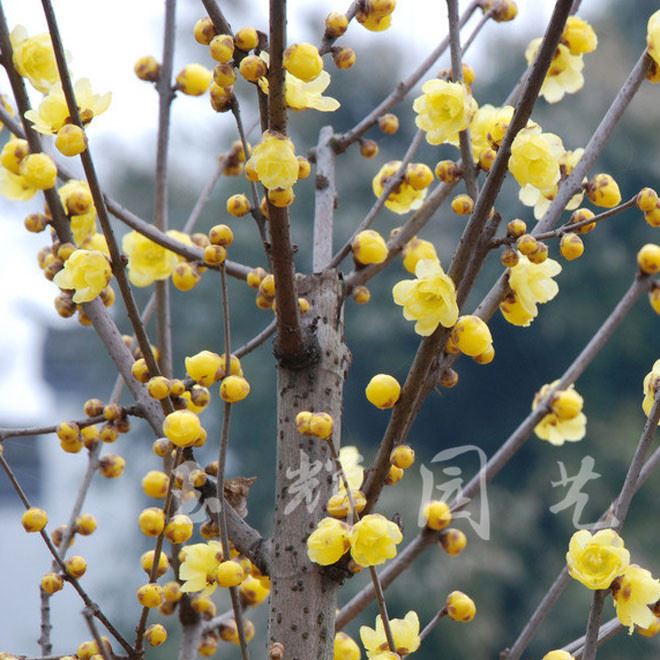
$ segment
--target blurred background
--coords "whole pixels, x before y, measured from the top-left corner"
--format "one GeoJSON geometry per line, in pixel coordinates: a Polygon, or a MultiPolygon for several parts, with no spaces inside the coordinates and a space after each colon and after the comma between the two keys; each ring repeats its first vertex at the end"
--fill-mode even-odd
{"type": "MultiPolygon", "coordinates": [[[[572,477],[585,456],[593,456],[599,478],[584,486],[589,498],[581,522],[593,522],[617,494],[642,427],[642,380],[658,356],[658,319],[643,298],[578,383],[589,422],[584,441],[556,448],[533,437],[488,488],[492,539],[483,542],[465,521],[458,521],[470,540],[467,550],[457,559],[432,546],[417,565],[387,591],[388,607],[393,618],[415,609],[424,625],[443,604],[447,593],[458,588],[474,597],[479,613],[469,628],[444,620],[416,655],[420,658],[493,658],[514,639],[563,564],[567,543],[574,530],[571,509],[553,515],[548,509],[564,498],[567,489],[551,485],[560,479],[558,460],[572,477]]],[[[461,359],[459,386],[431,394],[411,434],[418,461],[400,484],[386,489],[379,511],[400,514],[409,539],[416,533],[424,464],[440,477],[430,460],[442,449],[473,443],[491,455],[529,411],[534,392],[559,376],[601,324],[634,277],[639,246],[658,239],[635,208],[614,218],[586,237],[585,257],[565,267],[557,279],[562,292],[528,329],[512,328],[498,314],[491,325],[498,357],[488,368],[461,359]]],[[[5,247],[0,265],[0,427],[45,424],[80,417],[86,398],[108,399],[116,373],[94,331],[58,317],[52,304],[57,289],[40,274],[35,255],[48,237],[26,233],[21,219],[42,204],[36,199],[28,204],[0,200],[0,229],[5,247]]],[[[54,2],[76,77],[91,77],[95,91],[113,91],[111,110],[91,124],[89,135],[104,189],[144,219],[152,218],[157,99],[154,88],[133,76],[132,65],[143,54],[161,55],[162,2],[54,2]]],[[[145,581],[138,557],[153,544],[139,533],[136,519],[148,502],[140,488],[141,475],[161,464],[151,452],[150,430],[140,422],[111,449],[127,458],[127,471],[120,480],[95,479],[83,511],[95,514],[100,526],[91,538],[77,538],[74,549],[89,560],[84,585],[113,621],[130,637],[140,612],[133,590],[145,581]]],[[[444,2],[400,1],[390,31],[376,35],[353,24],[340,43],[354,47],[359,57],[352,71],[338,71],[329,65],[333,80],[326,93],[339,99],[342,109],[328,116],[311,111],[291,115],[291,131],[299,154],[315,145],[319,128],[329,122],[339,132],[359,122],[443,37],[447,29],[444,2]]],[[[370,285],[372,296],[369,306],[346,305],[346,336],[354,358],[346,386],[342,444],[356,444],[369,465],[389,416],[366,403],[362,391],[373,373],[388,372],[403,380],[419,340],[391,300],[391,285],[406,275],[399,261],[370,285]]],[[[584,146],[644,47],[647,17],[659,6],[652,0],[627,3],[584,0],[581,15],[591,21],[599,37],[598,51],[585,57],[585,87],[552,107],[541,99],[532,117],[548,131],[559,133],[568,149],[584,146]]],[[[19,522],[22,507],[6,479],[0,476],[0,651],[39,655],[39,579],[50,567],[49,555],[37,535],[24,535],[19,522]]],[[[274,473],[274,372],[270,341],[242,361],[253,392],[233,415],[229,475],[257,476],[249,498],[249,522],[269,535],[274,473]]],[[[178,96],[173,104],[169,215],[172,228],[181,227],[215,167],[215,159],[236,138],[231,114],[215,115],[207,99],[178,96]]],[[[500,104],[525,68],[524,49],[531,38],[541,36],[554,2],[521,0],[515,23],[487,25],[465,59],[477,71],[473,91],[480,104],[500,104]]],[[[48,509],[51,529],[67,521],[86,463],[86,456],[62,453],[55,435],[6,441],[5,454],[34,504],[48,509]]],[[[644,186],[660,186],[658,89],[646,84],[635,98],[595,169],[615,175],[625,200],[644,186]]],[[[402,128],[390,138],[371,131],[381,153],[369,162],[353,147],[339,160],[335,247],[340,246],[373,203],[371,179],[385,161],[401,158],[415,131],[411,102],[417,90],[395,110],[402,128]]],[[[217,279],[207,275],[192,294],[173,293],[175,371],[183,375],[183,358],[205,348],[221,351],[223,341],[217,279]]],[[[572,582],[531,645],[528,657],[537,658],[583,634],[591,593],[572,582]]],[[[635,561],[657,574],[659,480],[651,478],[636,498],[623,535],[635,561]]],[[[54,654],[71,653],[88,636],[79,601],[68,587],[52,599],[54,654]]],[[[254,306],[254,292],[238,281],[230,281],[234,345],[247,341],[272,319],[254,306]]],[[[179,1],[175,72],[190,61],[213,67],[206,50],[192,39],[192,25],[204,13],[199,1],[179,1]]],[[[324,16],[344,5],[289,0],[289,41],[320,41],[324,16]]],[[[312,179],[298,185],[292,221],[301,272],[309,268],[313,190],[312,179]]],[[[443,207],[420,235],[434,242],[442,262],[447,264],[464,221],[443,207]]],[[[604,659],[659,657],[659,641],[622,634],[598,653],[604,659]]],[[[265,265],[252,222],[230,218],[236,237],[230,258],[252,266],[265,265]]],[[[223,203],[230,194],[248,191],[245,179],[223,177],[199,223],[199,232],[227,219],[223,203]]],[[[10,27],[23,23],[32,35],[46,30],[38,0],[5,0],[10,27]]],[[[266,1],[222,3],[234,29],[250,24],[265,30],[266,1]]],[[[517,185],[507,180],[498,207],[504,218],[521,217],[533,224],[532,213],[517,202],[517,185]]],[[[473,309],[502,268],[493,254],[466,308],[473,309]]],[[[415,159],[433,166],[440,159],[458,157],[454,148],[423,145],[415,159]]],[[[258,627],[252,655],[264,657],[266,606],[249,614],[258,627]]],[[[218,437],[220,409],[216,399],[201,418],[211,438],[218,437]]],[[[238,84],[246,126],[257,116],[251,88],[238,84]]],[[[387,236],[403,219],[384,210],[374,227],[387,236]]],[[[359,624],[373,624],[378,610],[373,605],[346,630],[357,638],[359,624]]],[[[174,658],[178,642],[174,633],[165,646],[150,652],[153,657],[174,658]]],[[[363,573],[344,586],[340,604],[369,581],[363,573]]],[[[130,332],[120,301],[113,310],[122,332],[130,332]]],[[[221,644],[217,657],[239,658],[238,649],[221,644]]],[[[201,462],[214,459],[214,442],[198,453],[201,462]]],[[[479,467],[474,459],[461,465],[468,480],[479,467]]],[[[448,66],[447,53],[431,71],[448,66]]],[[[136,291],[142,305],[152,291],[136,291]]],[[[219,612],[229,605],[216,593],[219,612]]],[[[10,90],[3,74],[0,91],[10,90]]],[[[604,618],[615,615],[608,602],[604,618]]]]}

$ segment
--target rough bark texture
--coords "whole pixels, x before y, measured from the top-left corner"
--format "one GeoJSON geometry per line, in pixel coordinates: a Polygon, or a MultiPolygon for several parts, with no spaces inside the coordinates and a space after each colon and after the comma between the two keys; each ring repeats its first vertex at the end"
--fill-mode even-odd
{"type": "Polygon", "coordinates": [[[311,309],[306,316],[318,341],[320,352],[319,361],[303,370],[278,369],[278,415],[275,514],[271,571],[272,583],[269,630],[270,642],[282,642],[286,660],[332,660],[337,582],[307,558],[306,540],[324,514],[324,506],[331,494],[334,470],[327,442],[298,434],[295,424],[295,416],[300,410],[325,411],[332,415],[335,429],[333,439],[338,447],[341,422],[343,384],[351,356],[343,341],[343,319],[341,313],[341,284],[335,270],[298,280],[298,294],[310,300],[311,309]],[[310,470],[314,475],[308,484],[313,495],[312,502],[303,500],[291,511],[299,479],[306,477],[299,474],[302,456],[309,459],[310,470]]]}

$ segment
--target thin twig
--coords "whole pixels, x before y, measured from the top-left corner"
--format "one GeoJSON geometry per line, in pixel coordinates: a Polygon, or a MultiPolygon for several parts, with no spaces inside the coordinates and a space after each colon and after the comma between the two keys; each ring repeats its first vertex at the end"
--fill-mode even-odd
{"type": "MultiPolygon", "coordinates": [[[[231,556],[231,549],[228,532],[226,513],[226,504],[224,490],[224,481],[229,441],[230,420],[232,407],[231,403],[225,402],[223,409],[223,422],[219,446],[218,461],[218,473],[216,485],[216,498],[221,506],[217,515],[217,521],[220,532],[224,560],[228,561],[231,556]]],[[[222,268],[220,272],[221,286],[221,293],[225,346],[225,368],[228,373],[231,357],[231,332],[229,302],[226,277],[222,268]]],[[[229,589],[233,612],[238,634],[242,660],[248,660],[249,656],[240,600],[237,588],[232,586],[229,589]]]]}
{"type": "MultiPolygon", "coordinates": [[[[601,644],[622,632],[625,628],[616,617],[615,617],[599,627],[597,644],[600,646],[601,644]]],[[[575,660],[579,660],[582,656],[585,637],[582,636],[561,649],[572,654],[575,658],[575,660]]]]}
{"type": "Polygon", "coordinates": [[[265,342],[269,337],[273,335],[276,330],[277,326],[276,320],[273,320],[259,333],[234,352],[235,356],[240,359],[254,350],[265,342]]]}
{"type": "MultiPolygon", "coordinates": [[[[320,54],[323,55],[331,51],[334,44],[338,37],[331,37],[325,32],[320,45],[318,49],[320,54]]],[[[350,24],[361,4],[362,0],[353,0],[345,13],[349,23],[350,24]]]]}
{"type": "MultiPolygon", "coordinates": [[[[447,0],[450,46],[452,77],[454,82],[463,83],[462,56],[460,38],[460,29],[458,7],[458,0],[447,0]]],[[[463,176],[468,194],[472,200],[476,200],[478,195],[477,182],[469,130],[468,128],[459,132],[459,141],[463,167],[463,176]]]]}
{"type": "MultiPolygon", "coordinates": [[[[172,85],[172,77],[176,20],[176,0],[165,0],[165,16],[163,36],[163,52],[159,76],[156,86],[159,97],[159,110],[157,144],[155,186],[154,223],[162,232],[166,232],[168,227],[168,154],[170,127],[171,106],[174,96],[172,85]]],[[[170,379],[172,375],[172,350],[170,293],[168,280],[155,281],[157,338],[160,352],[159,363],[163,374],[170,379]]]]}
{"type": "MultiPolygon", "coordinates": [[[[381,194],[376,200],[366,215],[355,230],[352,235],[332,259],[327,267],[332,268],[337,267],[339,264],[351,250],[351,245],[357,234],[369,228],[388,199],[390,195],[399,185],[403,179],[407,168],[418,149],[422,143],[424,136],[424,132],[420,129],[418,129],[401,162],[399,169],[386,181],[381,194]]],[[[317,149],[317,160],[319,158],[317,149]]]]}
{"type": "Polygon", "coordinates": [[[107,648],[100,635],[94,620],[93,612],[89,608],[85,608],[82,612],[97,647],[99,653],[103,658],[103,660],[111,660],[111,658],[107,648]]]}
{"type": "MultiPolygon", "coordinates": [[[[40,534],[53,558],[57,563],[65,578],[73,587],[77,592],[85,604],[103,624],[123,648],[128,652],[129,656],[133,656],[133,649],[121,634],[111,623],[96,604],[92,601],[87,592],[83,589],[78,581],[67,573],[65,565],[51,539],[45,530],[40,530],[40,534]]],[[[0,465],[3,469],[13,487],[26,509],[30,509],[31,505],[28,498],[17,479],[11,468],[4,457],[3,453],[0,450],[0,465]]]]}
{"type": "Polygon", "coordinates": [[[600,620],[608,592],[607,588],[594,591],[592,604],[590,609],[585,636],[585,641],[582,653],[582,660],[595,660],[597,653],[598,641],[598,637],[600,629],[600,620]]]}
{"type": "Polygon", "coordinates": [[[431,633],[440,622],[447,614],[447,608],[445,607],[438,611],[436,614],[423,629],[420,634],[420,642],[423,642],[427,636],[431,633]]]}

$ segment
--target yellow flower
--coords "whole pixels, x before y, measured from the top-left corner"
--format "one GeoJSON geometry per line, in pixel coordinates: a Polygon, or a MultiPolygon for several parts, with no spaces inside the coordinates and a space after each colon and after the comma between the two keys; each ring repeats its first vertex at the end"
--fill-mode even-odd
{"type": "Polygon", "coordinates": [[[138,232],[133,231],[123,236],[122,247],[128,258],[128,269],[129,279],[135,286],[142,287],[148,286],[157,280],[165,280],[172,274],[178,262],[176,254],[157,244],[138,232]]]}
{"type": "Polygon", "coordinates": [[[560,137],[550,133],[541,133],[539,129],[532,128],[520,131],[512,143],[511,154],[508,165],[510,171],[522,189],[529,184],[543,193],[553,193],[555,186],[560,178],[560,159],[564,151],[563,145],[560,137]]]}
{"type": "MultiPolygon", "coordinates": [[[[470,135],[472,143],[472,151],[475,162],[479,160],[479,155],[485,150],[494,146],[500,141],[507,129],[513,115],[514,107],[509,105],[501,107],[496,107],[488,104],[478,108],[470,124],[470,135]]],[[[453,144],[458,147],[458,139],[453,144]]]]}
{"type": "MultiPolygon", "coordinates": [[[[288,106],[295,110],[313,109],[324,112],[331,112],[336,110],[340,107],[340,103],[332,97],[322,96],[324,92],[331,83],[331,75],[323,69],[317,77],[310,82],[306,82],[286,71],[285,76],[285,99],[288,106]]],[[[258,84],[262,92],[267,95],[269,90],[267,77],[263,77],[258,80],[258,84]]],[[[262,51],[260,56],[268,66],[270,61],[268,53],[262,51]]]]}
{"type": "Polygon", "coordinates": [[[304,42],[290,45],[284,52],[283,57],[283,67],[290,73],[305,82],[310,82],[318,77],[323,69],[323,61],[316,47],[309,43],[304,42]]]}
{"type": "Polygon", "coordinates": [[[180,590],[186,593],[202,591],[200,596],[204,597],[209,595],[215,591],[217,585],[216,580],[217,569],[223,559],[221,544],[215,540],[183,547],[185,557],[179,569],[179,579],[185,581],[180,590]]]}
{"type": "Polygon", "coordinates": [[[413,108],[417,114],[416,125],[426,132],[426,139],[430,144],[437,145],[446,142],[455,137],[458,132],[467,128],[478,107],[476,102],[467,89],[462,83],[434,79],[426,82],[422,87],[423,95],[414,99],[413,108]]]}
{"type": "Polygon", "coordinates": [[[28,79],[32,86],[42,93],[46,93],[51,85],[59,80],[59,75],[50,37],[48,33],[44,33],[29,37],[26,29],[18,24],[11,33],[10,38],[13,51],[13,61],[17,71],[20,75],[28,79]]]}
{"type": "Polygon", "coordinates": [[[387,244],[381,235],[374,230],[367,229],[360,232],[354,238],[351,246],[354,258],[357,263],[363,265],[383,263],[387,257],[388,251],[387,244]]]}
{"type": "Polygon", "coordinates": [[[466,315],[460,317],[457,321],[450,336],[450,342],[461,352],[466,355],[474,357],[478,356],[489,350],[493,342],[490,330],[485,322],[480,318],[474,315],[466,315]]]}
{"type": "MultiPolygon", "coordinates": [[[[44,134],[56,134],[63,127],[69,118],[69,113],[64,94],[60,82],[51,87],[49,91],[40,104],[37,110],[31,110],[25,113],[25,117],[32,122],[35,129],[44,134]]],[[[101,114],[107,110],[111,101],[111,92],[102,95],[94,94],[89,79],[84,78],[77,81],[74,87],[75,97],[83,123],[88,123],[96,116],[101,114]]]]}
{"type": "Polygon", "coordinates": [[[634,627],[647,628],[653,624],[656,617],[648,606],[655,604],[660,598],[660,580],[654,579],[651,572],[635,564],[625,567],[625,569],[615,582],[612,590],[617,617],[622,624],[629,627],[629,634],[633,633],[634,627]]]}
{"type": "Polygon", "coordinates": [[[393,287],[393,297],[396,304],[403,306],[403,315],[406,320],[416,320],[415,332],[422,336],[430,336],[440,324],[448,328],[454,325],[458,317],[458,310],[455,287],[453,281],[446,275],[438,261],[423,259],[417,263],[415,272],[416,280],[402,280],[393,287]]]}
{"type": "MultiPolygon", "coordinates": [[[[560,43],[558,46],[541,88],[539,95],[544,97],[549,104],[559,102],[567,94],[574,94],[584,86],[584,79],[582,72],[584,65],[582,54],[572,54],[567,46],[560,43]]],[[[536,38],[530,42],[524,54],[530,67],[537,57],[542,39],[536,38]]]]}
{"type": "Polygon", "coordinates": [[[647,36],[648,54],[660,67],[660,9],[649,17],[647,28],[647,36]]]}
{"type": "Polygon", "coordinates": [[[60,288],[66,290],[75,290],[73,301],[77,303],[89,302],[98,296],[102,290],[107,286],[111,278],[111,269],[108,259],[100,252],[93,250],[76,249],[64,263],[64,268],[56,274],[53,281],[60,288]]]}
{"type": "Polygon", "coordinates": [[[23,201],[31,199],[38,190],[30,185],[22,175],[13,173],[4,167],[0,169],[0,194],[10,200],[15,201],[23,201]]]}
{"type": "Polygon", "coordinates": [[[46,190],[54,187],[57,179],[57,168],[51,157],[47,154],[43,153],[34,153],[27,156],[20,162],[20,173],[29,185],[40,190],[46,190]]]}
{"type": "Polygon", "coordinates": [[[335,636],[333,647],[333,660],[360,660],[361,656],[360,648],[355,641],[346,634],[342,632],[338,632],[335,636]]]}
{"type": "Polygon", "coordinates": [[[319,522],[315,530],[310,535],[307,540],[307,553],[310,560],[320,565],[325,566],[336,563],[347,551],[350,545],[349,540],[349,530],[348,525],[334,518],[326,517],[319,522]]]}
{"type": "Polygon", "coordinates": [[[310,82],[305,82],[288,73],[285,76],[285,93],[287,105],[291,108],[296,110],[313,109],[324,112],[331,112],[337,110],[341,104],[335,98],[327,96],[323,96],[323,93],[331,83],[331,75],[325,70],[319,74],[319,76],[310,82]]]}
{"type": "Polygon", "coordinates": [[[353,526],[350,532],[350,539],[351,555],[355,562],[364,567],[379,565],[396,556],[397,552],[396,545],[402,541],[403,537],[398,526],[380,514],[368,514],[353,526]]]}
{"type": "Polygon", "coordinates": [[[414,237],[404,246],[402,254],[404,268],[409,272],[414,274],[417,263],[422,259],[438,261],[438,257],[434,245],[428,241],[414,237]]]}
{"type": "Polygon", "coordinates": [[[96,209],[93,203],[89,186],[86,181],[72,179],[58,189],[60,200],[71,221],[71,228],[75,244],[81,246],[96,233],[96,209]]]}
{"type": "Polygon", "coordinates": [[[270,582],[269,578],[264,576],[260,577],[256,577],[249,575],[242,583],[239,588],[241,597],[251,606],[257,606],[266,600],[270,592],[270,582]]]}
{"type": "MultiPolygon", "coordinates": [[[[100,233],[94,233],[83,241],[81,247],[90,250],[96,250],[103,253],[106,257],[110,258],[109,247],[108,249],[107,241],[104,235],[100,233]]],[[[73,232],[73,225],[72,230],[73,232]]]]}
{"type": "Polygon", "coordinates": [[[603,529],[592,535],[588,530],[580,530],[572,535],[566,557],[569,574],[591,590],[608,589],[617,576],[621,575],[629,563],[630,556],[628,551],[624,547],[624,540],[612,529],[603,529]]]}
{"type": "Polygon", "coordinates": [[[642,404],[642,408],[645,414],[649,416],[654,403],[656,387],[660,387],[660,359],[655,361],[652,370],[644,377],[643,386],[644,398],[642,404]]]}
{"type": "Polygon", "coordinates": [[[502,301],[499,306],[500,311],[506,320],[511,324],[520,327],[528,327],[536,316],[530,314],[524,306],[519,301],[514,292],[510,292],[502,301]]]}
{"type": "Polygon", "coordinates": [[[562,650],[554,650],[549,652],[543,656],[542,660],[574,660],[574,656],[567,652],[562,650]]]}
{"type": "MultiPolygon", "coordinates": [[[[585,436],[586,430],[586,416],[579,410],[575,410],[575,415],[566,418],[566,415],[559,415],[555,412],[549,413],[539,422],[535,428],[536,435],[543,440],[546,440],[555,446],[559,446],[563,445],[565,441],[579,441],[585,436]]],[[[532,405],[533,411],[548,394],[551,388],[555,387],[558,381],[554,381],[553,383],[544,385],[539,392],[535,395],[532,405]]],[[[576,394],[572,385],[565,392],[576,394]]]]}
{"type": "Polygon", "coordinates": [[[591,25],[586,21],[574,15],[568,17],[561,39],[566,44],[573,55],[579,55],[589,53],[596,50],[598,43],[598,39],[591,25]]]}
{"type": "MultiPolygon", "coordinates": [[[[342,446],[339,451],[339,460],[351,490],[353,491],[359,489],[362,484],[364,476],[364,469],[361,464],[362,458],[356,446],[342,446]]],[[[345,488],[343,478],[339,482],[339,492],[344,494],[345,488]]]]}
{"type": "MultiPolygon", "coordinates": [[[[421,643],[419,635],[419,622],[418,615],[413,611],[409,611],[403,619],[390,619],[390,626],[395,647],[395,651],[400,655],[407,655],[416,651],[421,643]]],[[[375,629],[365,626],[360,626],[360,637],[369,658],[379,657],[380,653],[389,649],[381,616],[377,615],[375,629]]]]}
{"type": "MultiPolygon", "coordinates": [[[[384,205],[390,210],[398,214],[404,214],[411,210],[415,210],[421,207],[427,193],[427,189],[417,190],[403,179],[395,189],[391,192],[384,205]]],[[[372,181],[372,188],[375,196],[378,197],[382,194],[388,178],[396,174],[401,165],[401,161],[391,161],[383,165],[372,181]]]]}
{"type": "Polygon", "coordinates": [[[509,285],[515,294],[516,300],[522,308],[532,319],[536,317],[538,313],[537,305],[547,303],[557,295],[559,287],[552,278],[561,272],[562,268],[558,262],[550,258],[540,264],[533,264],[525,255],[520,255],[518,264],[509,270],[509,285]]]}
{"type": "Polygon", "coordinates": [[[295,184],[298,178],[299,164],[295,154],[293,143],[290,139],[282,135],[265,130],[260,143],[254,147],[252,154],[246,165],[246,169],[253,169],[256,173],[260,182],[269,190],[277,188],[289,188],[295,184]]]}

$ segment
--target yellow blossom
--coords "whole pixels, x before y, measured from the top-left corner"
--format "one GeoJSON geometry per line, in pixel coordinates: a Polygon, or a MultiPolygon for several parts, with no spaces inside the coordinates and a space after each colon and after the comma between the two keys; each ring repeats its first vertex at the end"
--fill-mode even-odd
{"type": "Polygon", "coordinates": [[[368,514],[353,526],[350,532],[350,538],[351,556],[357,564],[365,567],[379,565],[396,556],[397,552],[396,545],[402,541],[403,537],[398,525],[379,514],[368,514]]]}
{"type": "Polygon", "coordinates": [[[549,258],[540,264],[534,264],[524,255],[520,255],[518,264],[509,270],[509,285],[515,294],[517,302],[532,320],[538,313],[537,305],[547,303],[557,295],[559,288],[557,284],[552,278],[560,273],[562,268],[558,262],[549,258]]]}
{"type": "Polygon", "coordinates": [[[654,403],[656,387],[660,389],[660,359],[655,361],[652,370],[645,377],[643,383],[643,388],[644,398],[642,404],[642,408],[645,414],[649,416],[654,403]]]}
{"type": "MultiPolygon", "coordinates": [[[[581,411],[581,407],[570,412],[572,416],[561,415],[556,412],[547,413],[534,429],[538,437],[560,447],[566,441],[580,441],[586,434],[586,416],[581,411]]],[[[554,381],[553,383],[544,385],[535,396],[532,405],[533,411],[556,385],[560,381],[554,381]]],[[[564,392],[577,394],[572,385],[564,392]]],[[[558,392],[555,396],[563,394],[558,392]]]]}
{"type": "Polygon", "coordinates": [[[263,135],[261,142],[254,147],[252,154],[246,165],[246,169],[252,169],[256,171],[259,181],[269,190],[280,188],[289,188],[295,184],[298,178],[299,164],[295,155],[294,146],[290,139],[280,134],[267,131],[263,135]]]}
{"type": "MultiPolygon", "coordinates": [[[[576,93],[584,86],[584,79],[582,72],[584,65],[582,54],[572,54],[567,46],[560,43],[558,46],[543,83],[539,95],[544,97],[548,103],[556,103],[563,99],[564,95],[576,93]]],[[[533,64],[539,52],[542,39],[536,38],[530,42],[525,52],[525,56],[529,66],[533,64]]]]}
{"type": "Polygon", "coordinates": [[[466,87],[461,83],[434,79],[426,82],[422,87],[423,95],[416,98],[413,104],[413,109],[417,114],[416,125],[426,133],[426,138],[429,143],[435,145],[441,144],[450,140],[459,132],[467,128],[478,106],[466,87]]]}
{"type": "Polygon", "coordinates": [[[660,9],[649,17],[647,28],[647,39],[648,53],[658,66],[660,66],[660,9]]]}
{"type": "Polygon", "coordinates": [[[574,660],[574,656],[567,652],[562,650],[554,650],[549,652],[543,656],[542,660],[574,660]]]}
{"type": "Polygon", "coordinates": [[[304,42],[290,45],[284,52],[283,57],[283,67],[290,73],[305,82],[310,82],[318,77],[323,69],[323,61],[316,47],[309,43],[304,42]]]}
{"type": "Polygon", "coordinates": [[[615,582],[612,590],[617,617],[622,624],[629,627],[629,635],[634,631],[634,627],[647,628],[653,624],[656,617],[649,607],[657,602],[660,598],[660,580],[654,579],[651,572],[635,564],[628,566],[615,582]]]}
{"type": "MultiPolygon", "coordinates": [[[[104,235],[99,233],[93,233],[92,235],[85,239],[82,243],[81,247],[90,250],[96,250],[103,253],[106,257],[110,258],[109,250],[106,239],[104,235]]],[[[73,225],[72,228],[73,231],[73,225]]]]}
{"type": "Polygon", "coordinates": [[[179,569],[179,577],[184,583],[181,587],[181,591],[187,593],[200,591],[202,597],[208,596],[215,591],[217,585],[216,580],[217,569],[223,559],[221,544],[215,540],[183,547],[184,559],[179,569]]]}
{"type": "MultiPolygon", "coordinates": [[[[69,112],[61,83],[57,83],[51,87],[48,93],[41,102],[37,110],[30,110],[25,113],[25,117],[32,122],[35,129],[44,134],[55,134],[69,121],[69,112]]],[[[107,110],[111,101],[111,92],[102,95],[94,94],[89,79],[84,78],[75,82],[74,91],[76,100],[83,123],[87,123],[107,110]]]]}
{"type": "Polygon", "coordinates": [[[64,268],[55,275],[54,282],[60,288],[66,290],[74,290],[73,301],[77,303],[89,302],[98,296],[102,290],[107,286],[111,278],[111,269],[108,259],[99,251],[79,249],[74,251],[64,264],[64,268]]]}
{"type": "Polygon", "coordinates": [[[564,151],[563,145],[560,137],[550,133],[541,133],[539,129],[532,128],[520,131],[512,143],[511,154],[508,165],[510,171],[522,189],[529,184],[543,193],[553,193],[560,176],[560,159],[564,151]]]}
{"type": "Polygon", "coordinates": [[[597,532],[593,535],[585,529],[575,532],[571,538],[566,558],[569,574],[591,590],[608,589],[617,576],[621,575],[629,563],[630,556],[624,545],[623,539],[612,529],[604,529],[597,532]]]}
{"type": "Polygon", "coordinates": [[[47,154],[43,153],[34,153],[26,156],[20,163],[20,173],[28,185],[40,190],[46,190],[54,187],[57,179],[57,168],[51,157],[47,154]]]}
{"type": "MultiPolygon", "coordinates": [[[[419,647],[421,643],[419,632],[420,625],[417,613],[410,610],[403,619],[390,619],[390,625],[396,653],[402,656],[414,653],[419,647]]],[[[389,649],[382,620],[379,614],[376,619],[375,629],[365,626],[360,626],[360,637],[369,658],[379,657],[380,653],[389,649]]]]}
{"type": "MultiPolygon", "coordinates": [[[[318,76],[309,82],[304,81],[287,71],[285,73],[285,99],[288,106],[295,110],[313,109],[324,112],[331,112],[337,110],[341,104],[333,97],[323,96],[323,92],[327,89],[331,81],[331,75],[323,69],[318,76]]],[[[258,84],[262,92],[267,95],[269,90],[267,77],[263,77],[258,80],[258,84]]],[[[262,51],[260,56],[268,66],[270,61],[268,53],[262,51]]]]}
{"type": "Polygon", "coordinates": [[[11,136],[9,140],[4,145],[0,154],[0,163],[5,168],[15,174],[20,174],[20,166],[21,162],[29,153],[28,141],[11,136]]]}
{"type": "Polygon", "coordinates": [[[586,21],[574,15],[568,17],[561,39],[566,44],[573,55],[579,55],[589,53],[596,50],[598,43],[597,37],[591,25],[586,21]]]}
{"type": "Polygon", "coordinates": [[[416,321],[415,332],[422,336],[427,336],[433,333],[440,324],[448,328],[454,325],[458,317],[458,309],[454,284],[450,277],[446,275],[438,261],[423,259],[417,263],[415,272],[416,280],[402,280],[393,287],[393,297],[396,304],[403,306],[404,319],[416,321]]]}
{"type": "MultiPolygon", "coordinates": [[[[427,193],[427,189],[417,190],[404,179],[398,185],[389,195],[384,205],[390,210],[398,214],[404,214],[411,210],[415,210],[421,207],[427,193]]],[[[380,198],[388,179],[397,173],[401,165],[401,161],[391,161],[383,165],[372,181],[372,188],[375,196],[380,198]]]]}
{"type": "Polygon", "coordinates": [[[15,201],[23,201],[31,199],[38,190],[29,184],[23,175],[15,174],[4,167],[0,169],[0,194],[10,200],[15,201]]]}
{"type": "Polygon", "coordinates": [[[148,286],[157,280],[165,280],[172,274],[178,262],[177,255],[163,247],[136,231],[132,231],[123,237],[122,247],[128,258],[128,269],[129,279],[135,286],[142,287],[148,286]]]}
{"type": "Polygon", "coordinates": [[[360,648],[354,640],[345,633],[341,632],[337,632],[334,639],[333,648],[333,660],[360,660],[361,656],[360,648]]]}
{"type": "Polygon", "coordinates": [[[404,246],[402,254],[404,268],[409,272],[414,274],[417,263],[422,259],[426,259],[438,261],[438,257],[434,245],[428,241],[414,237],[404,246]]]}
{"type": "MultiPolygon", "coordinates": [[[[351,490],[353,491],[359,489],[362,484],[364,476],[364,469],[361,464],[362,458],[356,446],[342,446],[339,451],[339,460],[351,490]]],[[[339,479],[339,493],[345,493],[345,487],[343,479],[339,479]]]]}
{"type": "MultiPolygon", "coordinates": [[[[496,107],[488,104],[478,108],[469,126],[474,160],[478,161],[480,154],[487,149],[492,148],[497,142],[500,134],[503,134],[507,129],[513,115],[514,107],[509,105],[501,107],[496,107]]],[[[458,147],[458,139],[453,144],[458,147]]]]}
{"type": "Polygon", "coordinates": [[[307,553],[310,560],[320,565],[325,566],[336,563],[347,551],[350,545],[349,540],[349,530],[348,525],[334,518],[326,517],[319,522],[315,530],[310,535],[307,540],[307,553]]]}
{"type": "Polygon", "coordinates": [[[11,33],[10,38],[13,51],[13,62],[18,73],[29,80],[33,87],[45,94],[51,86],[60,79],[49,33],[43,33],[29,37],[26,28],[18,24],[11,33]]]}

